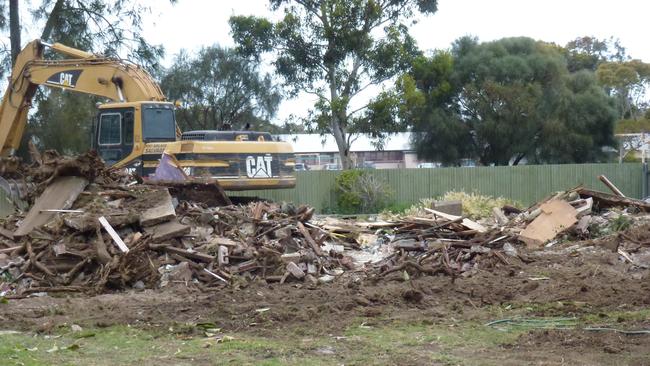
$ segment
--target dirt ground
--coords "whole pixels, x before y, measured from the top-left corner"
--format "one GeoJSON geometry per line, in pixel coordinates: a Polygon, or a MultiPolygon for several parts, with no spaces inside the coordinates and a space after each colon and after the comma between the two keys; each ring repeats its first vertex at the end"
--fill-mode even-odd
{"type": "MultiPolygon", "coordinates": [[[[565,243],[543,251],[520,250],[521,258],[508,257],[508,265],[493,258],[484,262],[468,276],[453,279],[447,276],[412,276],[407,280],[402,273],[377,281],[361,278],[356,274],[346,274],[333,283],[311,287],[300,284],[269,285],[256,282],[242,288],[199,289],[190,284],[162,290],[150,290],[105,294],[89,297],[78,294],[25,298],[0,305],[0,328],[43,334],[55,332],[58,327],[77,324],[85,328],[101,328],[124,325],[144,329],[156,329],[189,324],[213,323],[222,331],[269,339],[290,340],[293,335],[310,336],[329,336],[343,333],[359,324],[378,324],[384,329],[416,324],[423,329],[447,329],[452,336],[456,329],[491,329],[488,338],[494,338],[496,343],[472,343],[472,333],[458,333],[466,338],[447,350],[447,358],[429,358],[435,351],[436,339],[412,353],[383,360],[380,364],[501,364],[577,365],[614,364],[650,365],[650,334],[624,334],[610,329],[627,330],[650,329],[650,270],[632,266],[607,247],[607,241],[565,243]],[[484,324],[504,318],[549,320],[561,318],[576,319],[569,329],[560,329],[556,326],[542,326],[496,329],[484,324]],[[499,332],[511,333],[515,336],[499,342],[499,332]],[[607,329],[586,331],[586,327],[607,329]]],[[[332,364],[343,364],[342,360],[332,360],[332,364]]],[[[637,236],[647,235],[644,228],[637,236]]],[[[355,352],[353,347],[345,352],[355,352]]]]}

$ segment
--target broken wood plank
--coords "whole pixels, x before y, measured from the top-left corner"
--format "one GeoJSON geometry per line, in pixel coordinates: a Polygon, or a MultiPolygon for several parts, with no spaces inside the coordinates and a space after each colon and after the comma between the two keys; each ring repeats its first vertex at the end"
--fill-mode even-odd
{"type": "Polygon", "coordinates": [[[98,219],[101,224],[107,232],[110,235],[114,242],[120,250],[124,253],[128,253],[129,249],[124,242],[113,228],[109,223],[104,216],[102,216],[98,218],[98,219]]]}
{"type": "Polygon", "coordinates": [[[583,188],[578,188],[577,191],[580,196],[590,197],[593,198],[595,204],[601,209],[611,207],[635,207],[641,211],[650,212],[650,203],[644,202],[644,201],[627,197],[622,197],[606,193],[583,188]]]}
{"type": "Polygon", "coordinates": [[[112,261],[112,257],[109,253],[107,249],[106,245],[103,239],[100,226],[96,224],[96,229],[97,241],[95,247],[96,252],[98,260],[105,265],[112,261]]]}
{"type": "Polygon", "coordinates": [[[83,191],[89,182],[85,178],[73,176],[57,177],[44,191],[36,200],[34,204],[14,234],[14,236],[19,237],[29,234],[32,230],[45,224],[51,220],[56,214],[52,212],[41,212],[42,210],[51,209],[69,209],[82,191],[83,191]]]}
{"type": "MultiPolygon", "coordinates": [[[[63,221],[65,225],[80,232],[88,232],[96,228],[97,220],[96,214],[90,213],[84,213],[86,214],[74,215],[65,215],[63,221]]],[[[102,214],[114,229],[120,228],[124,226],[133,224],[138,222],[140,216],[136,213],[130,212],[123,210],[103,210],[102,214]]]]}
{"type": "Polygon", "coordinates": [[[9,230],[6,229],[2,227],[0,227],[0,235],[4,237],[13,241],[15,238],[14,239],[14,234],[9,230]]]}
{"type": "Polygon", "coordinates": [[[191,229],[191,227],[187,225],[184,225],[175,220],[145,228],[145,232],[152,235],[152,241],[162,241],[174,238],[180,237],[189,233],[191,229]]]}
{"type": "Polygon", "coordinates": [[[214,273],[209,270],[204,268],[203,270],[210,275],[217,279],[222,281],[226,283],[228,283],[228,281],[222,277],[214,273]]]}
{"type": "Polygon", "coordinates": [[[84,211],[83,210],[79,210],[61,209],[44,209],[40,211],[42,212],[61,213],[84,213],[84,211]]]}
{"type": "Polygon", "coordinates": [[[168,189],[165,189],[158,191],[157,196],[158,202],[152,207],[144,211],[140,216],[140,224],[143,226],[150,226],[173,219],[176,215],[172,199],[168,189]]]}
{"type": "Polygon", "coordinates": [[[21,246],[17,246],[11,247],[0,249],[0,254],[9,253],[14,252],[12,251],[17,250],[21,248],[22,248],[22,244],[21,246]]]}
{"type": "Polygon", "coordinates": [[[577,211],[567,202],[563,200],[552,200],[545,203],[540,206],[541,211],[540,215],[527,226],[519,235],[519,239],[529,246],[541,246],[546,242],[555,238],[560,233],[574,225],[577,221],[577,211]]]}
{"type": "Polygon", "coordinates": [[[604,175],[599,175],[598,178],[601,182],[605,184],[616,196],[625,197],[627,197],[604,175]]]}
{"type": "Polygon", "coordinates": [[[232,268],[231,273],[239,273],[249,271],[255,269],[259,267],[257,260],[253,259],[250,260],[242,262],[235,266],[231,267],[232,268]]]}
{"type": "Polygon", "coordinates": [[[501,209],[497,207],[493,207],[492,212],[493,210],[493,215],[497,223],[502,226],[507,224],[509,221],[507,217],[501,209]]]}
{"type": "Polygon", "coordinates": [[[177,254],[183,256],[187,258],[194,259],[203,262],[210,263],[214,261],[215,257],[207,254],[196,252],[190,251],[175,247],[171,246],[163,246],[162,249],[170,253],[177,254]]]}
{"type": "Polygon", "coordinates": [[[456,220],[462,218],[461,224],[468,229],[475,230],[480,233],[488,232],[486,228],[478,223],[468,219],[460,216],[451,215],[446,213],[431,209],[425,207],[424,210],[437,216],[439,216],[451,221],[456,220]]]}
{"type": "Polygon", "coordinates": [[[321,250],[320,246],[316,243],[309,232],[306,228],[302,223],[303,222],[298,221],[297,223],[297,227],[308,243],[312,248],[317,256],[325,256],[325,253],[321,250]]]}
{"type": "Polygon", "coordinates": [[[402,249],[408,251],[422,251],[426,250],[427,246],[424,242],[412,239],[404,239],[400,240],[396,240],[390,244],[397,249],[402,249]]]}

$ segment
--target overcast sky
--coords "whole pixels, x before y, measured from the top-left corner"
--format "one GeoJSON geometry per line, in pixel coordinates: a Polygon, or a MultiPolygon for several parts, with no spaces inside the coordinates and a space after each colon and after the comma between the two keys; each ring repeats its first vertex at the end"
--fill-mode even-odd
{"type": "MultiPolygon", "coordinates": [[[[473,35],[484,41],[514,36],[525,36],[562,45],[580,36],[588,35],[603,38],[616,37],[628,49],[628,55],[650,62],[650,47],[647,37],[648,32],[645,26],[650,9],[650,4],[640,0],[622,0],[614,1],[592,0],[439,0],[439,11],[433,16],[420,18],[410,31],[422,49],[448,48],[454,40],[464,35],[473,35]]],[[[246,15],[273,16],[268,7],[268,0],[180,0],[173,6],[162,0],[151,0],[153,14],[144,18],[145,35],[151,43],[164,45],[167,52],[166,66],[181,49],[196,50],[203,46],[215,44],[234,45],[229,33],[228,18],[232,15],[246,15]]],[[[310,101],[303,97],[297,100],[285,101],[275,121],[281,122],[290,114],[304,115],[310,101]]]]}
{"type": "MultiPolygon", "coordinates": [[[[640,0],[620,0],[616,1],[590,0],[439,0],[439,11],[433,16],[421,18],[411,31],[422,49],[448,48],[452,41],[464,35],[473,35],[484,41],[513,36],[526,36],[563,45],[579,36],[588,35],[604,38],[612,36],[621,40],[631,56],[650,62],[650,48],[645,25],[650,11],[650,4],[640,0]]],[[[170,56],[176,53],[182,48],[195,49],[212,44],[233,45],[229,32],[228,19],[231,15],[271,15],[267,0],[180,0],[173,6],[162,0],[152,0],[153,16],[144,18],[147,38],[153,43],[164,44],[170,56]]]]}
{"type": "MultiPolygon", "coordinates": [[[[410,31],[422,49],[448,48],[454,40],[464,35],[473,35],[484,41],[514,36],[525,36],[562,45],[580,36],[588,35],[603,38],[616,37],[628,49],[628,55],[650,62],[650,45],[647,38],[648,31],[645,26],[650,10],[650,3],[640,0],[620,0],[616,1],[592,0],[439,0],[439,11],[433,16],[420,18],[410,31]]],[[[229,33],[228,18],[232,15],[246,15],[273,16],[268,7],[268,0],[180,0],[173,6],[163,0],[151,0],[153,15],[144,17],[145,36],[151,43],[164,45],[168,54],[165,65],[169,65],[174,56],[182,49],[195,50],[211,44],[234,45],[229,33]]],[[[282,121],[290,114],[304,115],[310,101],[303,97],[283,104],[275,122],[282,121]]]]}

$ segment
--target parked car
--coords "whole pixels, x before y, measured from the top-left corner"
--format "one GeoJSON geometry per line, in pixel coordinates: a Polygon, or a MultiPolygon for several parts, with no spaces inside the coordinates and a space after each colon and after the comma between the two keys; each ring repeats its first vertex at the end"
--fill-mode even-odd
{"type": "Polygon", "coordinates": [[[475,161],[472,159],[461,159],[460,167],[476,167],[476,161],[475,161]]]}
{"type": "Polygon", "coordinates": [[[376,169],[375,163],[367,161],[359,164],[357,166],[358,169],[376,169]]]}
{"type": "Polygon", "coordinates": [[[310,170],[309,166],[307,164],[303,163],[296,163],[294,168],[296,172],[297,171],[305,171],[310,170]]]}
{"type": "Polygon", "coordinates": [[[327,164],[324,166],[324,170],[332,171],[341,170],[341,166],[337,164],[327,164]]]}
{"type": "Polygon", "coordinates": [[[419,163],[417,166],[417,168],[436,168],[441,166],[441,164],[439,163],[427,162],[423,162],[425,163],[419,163]]]}

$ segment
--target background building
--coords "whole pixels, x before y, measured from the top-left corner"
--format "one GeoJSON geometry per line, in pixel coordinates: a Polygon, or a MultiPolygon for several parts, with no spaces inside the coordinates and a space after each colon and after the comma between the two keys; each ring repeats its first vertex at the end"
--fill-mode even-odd
{"type": "MultiPolygon", "coordinates": [[[[389,135],[380,148],[369,134],[357,134],[351,144],[351,156],[354,164],[358,167],[385,169],[403,168],[434,167],[439,164],[418,161],[415,151],[412,149],[410,141],[411,133],[407,132],[389,135]]],[[[277,135],[280,140],[290,142],[293,146],[296,157],[296,162],[305,164],[312,170],[336,169],[341,167],[338,148],[332,135],[306,134],[277,135]]]]}

